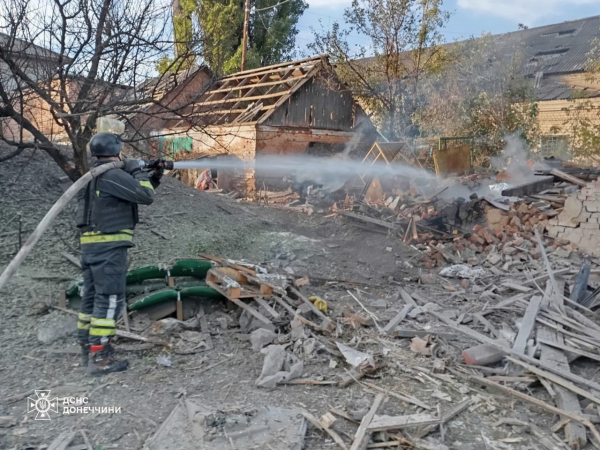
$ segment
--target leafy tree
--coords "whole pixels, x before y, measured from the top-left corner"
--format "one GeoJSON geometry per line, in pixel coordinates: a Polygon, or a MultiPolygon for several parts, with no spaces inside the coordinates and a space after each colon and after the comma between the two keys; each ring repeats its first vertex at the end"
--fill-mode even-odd
{"type": "Polygon", "coordinates": [[[397,139],[402,136],[413,136],[419,132],[412,122],[412,115],[421,107],[424,100],[420,87],[425,77],[440,72],[447,63],[448,54],[442,45],[443,39],[441,31],[449,19],[450,14],[442,9],[442,0],[353,0],[351,7],[344,11],[344,27],[335,22],[329,32],[315,32],[315,42],[309,46],[315,52],[329,54],[337,67],[339,76],[350,88],[366,109],[373,114],[373,120],[388,138],[397,139]],[[348,43],[357,34],[368,38],[369,44],[352,47],[348,43]]]}
{"type": "Polygon", "coordinates": [[[448,50],[450,61],[439,74],[430,74],[422,84],[422,92],[427,100],[413,116],[413,120],[423,135],[442,136],[473,136],[477,140],[475,159],[476,165],[487,165],[490,157],[505,147],[505,135],[517,133],[532,147],[539,145],[539,129],[537,119],[538,109],[535,100],[532,80],[521,77],[522,55],[517,46],[511,48],[497,45],[492,36],[483,37],[453,44],[448,50]]]}
{"type": "MultiPolygon", "coordinates": [[[[292,59],[296,36],[298,32],[297,23],[300,17],[308,6],[304,0],[255,0],[251,6],[248,34],[248,45],[245,68],[252,68],[281,62],[292,59]]],[[[243,32],[244,0],[198,0],[197,9],[203,58],[215,73],[230,73],[240,70],[243,32]]]]}

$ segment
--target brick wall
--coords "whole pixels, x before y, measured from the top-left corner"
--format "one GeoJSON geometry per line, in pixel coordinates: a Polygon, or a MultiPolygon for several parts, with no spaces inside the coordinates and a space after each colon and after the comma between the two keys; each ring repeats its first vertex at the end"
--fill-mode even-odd
{"type": "Polygon", "coordinates": [[[565,239],[581,248],[584,251],[593,256],[600,256],[600,181],[594,181],[583,188],[577,193],[572,195],[566,199],[563,211],[555,218],[549,220],[547,229],[549,236],[559,239],[565,239]]]}
{"type": "Polygon", "coordinates": [[[565,134],[571,136],[573,135],[573,130],[579,120],[587,120],[595,124],[600,125],[600,99],[595,98],[593,99],[544,101],[538,103],[538,121],[542,135],[558,135],[565,134]]]}
{"type": "MultiPolygon", "coordinates": [[[[217,171],[219,187],[226,190],[234,190],[251,198],[255,192],[255,178],[254,161],[256,154],[256,127],[251,125],[223,127],[217,126],[208,127],[203,130],[191,131],[182,134],[192,137],[192,152],[179,152],[175,159],[180,160],[195,159],[208,156],[216,157],[217,163],[212,165],[217,171]],[[223,165],[227,166],[230,161],[234,166],[247,165],[243,168],[233,167],[219,167],[223,165]]],[[[200,174],[201,170],[188,170],[182,171],[181,180],[187,184],[193,185],[200,174]]],[[[207,168],[211,167],[211,162],[207,161],[207,168]]]]}

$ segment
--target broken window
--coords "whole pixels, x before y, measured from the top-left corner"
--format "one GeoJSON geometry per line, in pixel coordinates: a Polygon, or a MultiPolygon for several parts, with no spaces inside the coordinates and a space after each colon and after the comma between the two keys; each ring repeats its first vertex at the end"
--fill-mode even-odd
{"type": "Polygon", "coordinates": [[[541,141],[540,154],[544,157],[549,157],[553,156],[558,159],[563,160],[569,160],[572,158],[572,154],[570,146],[570,140],[568,135],[543,135],[541,141]]]}

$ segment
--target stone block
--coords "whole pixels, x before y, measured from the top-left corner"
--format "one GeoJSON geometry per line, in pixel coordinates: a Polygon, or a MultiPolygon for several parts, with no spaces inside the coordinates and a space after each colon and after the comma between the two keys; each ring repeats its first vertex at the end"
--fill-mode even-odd
{"type": "Polygon", "coordinates": [[[586,211],[584,207],[579,215],[579,216],[574,219],[573,220],[574,223],[580,223],[585,222],[590,218],[593,213],[586,211]]]}
{"type": "Polygon", "coordinates": [[[547,229],[548,235],[551,237],[557,237],[559,234],[564,233],[565,229],[565,227],[559,226],[551,226],[550,222],[549,220],[549,225],[547,229]]]}
{"type": "Polygon", "coordinates": [[[592,213],[595,212],[600,212],[600,201],[594,200],[596,201],[589,201],[589,200],[584,202],[585,208],[587,211],[592,213]]]}
{"type": "Polygon", "coordinates": [[[583,202],[576,198],[572,197],[568,197],[565,202],[564,208],[560,215],[564,215],[565,218],[571,219],[579,216],[583,208],[583,202]]]}
{"type": "Polygon", "coordinates": [[[600,225],[597,223],[589,222],[585,222],[580,224],[580,228],[584,229],[585,230],[593,230],[600,231],[600,225]]]}
{"type": "Polygon", "coordinates": [[[583,237],[583,231],[580,227],[575,229],[570,229],[566,230],[562,238],[567,240],[572,243],[579,245],[579,244],[583,237]]]}

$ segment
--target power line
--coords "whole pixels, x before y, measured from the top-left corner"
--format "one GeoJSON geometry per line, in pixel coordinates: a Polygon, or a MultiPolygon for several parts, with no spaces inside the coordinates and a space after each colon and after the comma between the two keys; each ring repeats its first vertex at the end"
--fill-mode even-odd
{"type": "Polygon", "coordinates": [[[275,8],[292,0],[283,0],[274,5],[267,7],[258,9],[256,8],[255,7],[254,11],[257,12],[263,11],[275,8]]]}

